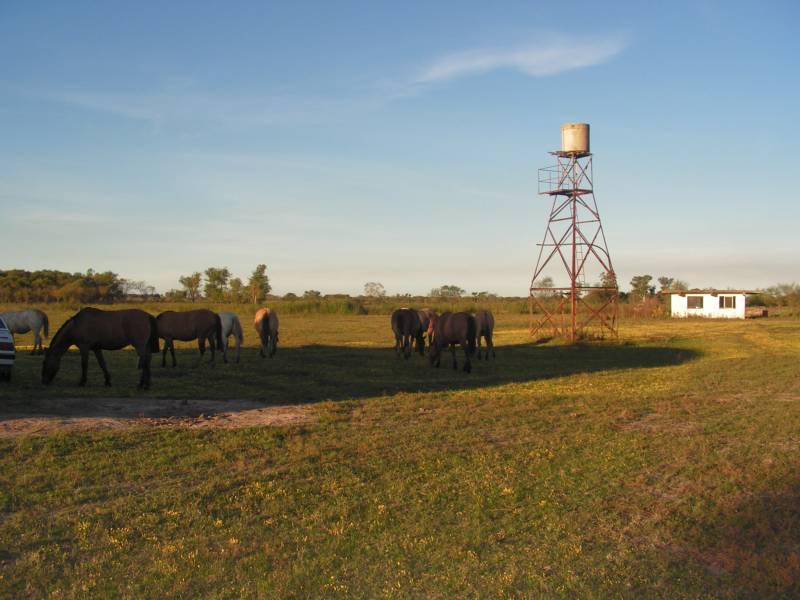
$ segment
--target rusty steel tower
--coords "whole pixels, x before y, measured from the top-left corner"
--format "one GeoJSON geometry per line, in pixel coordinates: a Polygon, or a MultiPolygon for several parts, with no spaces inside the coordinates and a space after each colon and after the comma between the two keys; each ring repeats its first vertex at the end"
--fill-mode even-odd
{"type": "Polygon", "coordinates": [[[618,290],[616,278],[593,191],[593,171],[589,140],[589,125],[584,123],[569,123],[561,126],[561,150],[549,153],[556,158],[556,164],[539,170],[539,194],[552,198],[552,205],[543,241],[539,246],[538,258],[530,286],[529,306],[531,335],[544,338],[548,333],[555,337],[564,337],[572,343],[586,336],[605,337],[605,335],[617,336],[617,308],[618,290]]]}

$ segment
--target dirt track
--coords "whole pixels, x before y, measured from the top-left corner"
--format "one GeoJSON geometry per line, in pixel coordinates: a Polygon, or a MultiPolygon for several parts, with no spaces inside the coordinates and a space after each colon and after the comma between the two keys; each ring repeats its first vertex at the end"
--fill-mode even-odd
{"type": "Polygon", "coordinates": [[[299,424],[313,420],[312,407],[299,405],[274,407],[250,400],[193,400],[114,398],[72,399],[67,398],[29,401],[10,401],[0,408],[0,438],[10,438],[28,435],[48,435],[61,432],[119,430],[135,427],[162,426],[198,428],[208,427],[223,428],[237,428],[259,426],[282,426],[299,424]]]}

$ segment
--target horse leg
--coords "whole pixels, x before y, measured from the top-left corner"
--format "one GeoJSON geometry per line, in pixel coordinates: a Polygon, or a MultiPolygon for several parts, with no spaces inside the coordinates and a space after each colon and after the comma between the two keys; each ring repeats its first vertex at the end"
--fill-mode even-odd
{"type": "Polygon", "coordinates": [[[278,333],[276,332],[270,336],[272,342],[272,346],[270,354],[270,358],[271,358],[276,354],[278,342],[278,333]]]}
{"type": "Polygon", "coordinates": [[[493,343],[492,334],[488,334],[490,335],[487,338],[487,360],[488,358],[488,353],[490,349],[493,356],[491,357],[496,358],[496,356],[493,343]]]}
{"type": "Polygon", "coordinates": [[[100,348],[96,348],[93,350],[96,357],[97,361],[103,372],[105,381],[105,386],[110,388],[111,384],[110,374],[107,368],[104,357],[100,348]]]}
{"type": "Polygon", "coordinates": [[[89,348],[85,347],[80,347],[82,375],[80,380],[78,384],[80,386],[85,386],[87,381],[88,366],[89,352],[89,348]]]}
{"type": "MultiPolygon", "coordinates": [[[[477,345],[477,359],[481,361],[481,336],[479,333],[476,337],[477,345]]],[[[488,348],[487,350],[487,358],[488,356],[488,348]]],[[[488,347],[488,342],[487,345],[488,347]]]]}
{"type": "Polygon", "coordinates": [[[240,361],[241,340],[241,339],[240,335],[239,337],[238,335],[236,338],[236,363],[238,364],[240,361]]]}
{"type": "Polygon", "coordinates": [[[137,388],[140,389],[149,389],[150,379],[150,372],[151,352],[145,342],[144,349],[137,348],[137,353],[139,356],[139,360],[138,367],[142,372],[137,388]]]}
{"type": "Polygon", "coordinates": [[[210,352],[211,356],[209,364],[213,366],[215,365],[215,358],[216,344],[212,335],[208,339],[210,352]]]}
{"type": "Polygon", "coordinates": [[[38,329],[37,329],[33,331],[34,337],[34,344],[32,350],[30,354],[32,355],[36,355],[37,353],[37,345],[41,350],[41,338],[38,329]]]}
{"type": "Polygon", "coordinates": [[[170,342],[169,338],[165,338],[165,339],[162,358],[162,368],[166,366],[166,356],[170,342]]]}
{"type": "MultiPolygon", "coordinates": [[[[469,348],[468,344],[466,339],[463,339],[460,343],[464,350],[465,356],[465,363],[463,369],[465,372],[470,373],[471,371],[471,364],[469,348]]],[[[487,359],[488,357],[488,349],[487,351],[487,359]]]]}
{"type": "Polygon", "coordinates": [[[455,343],[451,343],[450,345],[450,349],[452,354],[453,362],[453,369],[457,369],[457,363],[456,352],[455,343]]]}
{"type": "Polygon", "coordinates": [[[176,361],[174,344],[174,340],[170,339],[169,343],[169,347],[172,360],[172,367],[175,368],[177,363],[176,361]]]}

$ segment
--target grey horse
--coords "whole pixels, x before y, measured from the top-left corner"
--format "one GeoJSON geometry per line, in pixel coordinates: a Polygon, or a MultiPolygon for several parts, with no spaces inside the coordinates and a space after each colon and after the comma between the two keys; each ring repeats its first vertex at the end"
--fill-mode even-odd
{"type": "Polygon", "coordinates": [[[44,338],[49,337],[49,320],[47,314],[40,310],[36,309],[27,309],[25,310],[0,313],[0,317],[4,320],[11,332],[17,334],[24,334],[32,331],[34,338],[34,345],[31,354],[43,353],[42,340],[40,333],[43,329],[44,338]]]}
{"type": "Polygon", "coordinates": [[[240,363],[240,356],[241,346],[243,342],[243,330],[239,318],[235,313],[229,312],[218,312],[222,326],[223,352],[224,359],[227,359],[228,342],[229,336],[233,335],[236,342],[236,362],[240,363]]]}

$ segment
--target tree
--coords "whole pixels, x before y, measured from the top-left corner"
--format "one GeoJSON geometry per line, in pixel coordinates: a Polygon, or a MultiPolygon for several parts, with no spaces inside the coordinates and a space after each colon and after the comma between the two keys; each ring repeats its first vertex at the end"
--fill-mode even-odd
{"type": "Polygon", "coordinates": [[[295,293],[291,292],[287,292],[283,297],[284,300],[296,300],[298,297],[295,293]]]}
{"type": "Polygon", "coordinates": [[[458,286],[454,285],[444,285],[439,288],[435,288],[431,290],[430,295],[432,297],[455,298],[459,298],[467,292],[458,286]]]}
{"type": "Polygon", "coordinates": [[[244,284],[240,278],[236,277],[231,279],[229,285],[230,289],[229,294],[231,302],[235,303],[239,303],[244,301],[246,292],[244,284]]]}
{"type": "Polygon", "coordinates": [[[636,296],[637,296],[643,300],[649,295],[653,294],[655,290],[654,286],[651,286],[652,276],[650,275],[638,275],[633,277],[630,283],[631,287],[631,293],[636,296]]]}
{"type": "Polygon", "coordinates": [[[204,291],[205,295],[209,300],[217,302],[223,301],[228,288],[228,284],[231,273],[227,267],[218,268],[210,267],[205,270],[206,281],[204,287],[204,291]]]}
{"type": "Polygon", "coordinates": [[[675,279],[670,277],[662,276],[657,280],[660,285],[660,292],[663,292],[671,290],[675,279]]]}
{"type": "Polygon", "coordinates": [[[266,272],[267,268],[265,264],[258,264],[248,281],[247,287],[251,302],[256,304],[262,301],[272,289],[269,282],[269,278],[266,272]]]}
{"type": "Polygon", "coordinates": [[[678,291],[684,291],[684,292],[689,290],[689,284],[684,281],[679,279],[675,279],[675,280],[672,284],[672,289],[678,291]]]}
{"type": "Polygon", "coordinates": [[[364,295],[368,297],[377,298],[382,298],[386,296],[386,292],[384,287],[381,283],[377,282],[368,282],[364,284],[364,295]]]}
{"type": "Polygon", "coordinates": [[[200,288],[202,281],[202,274],[199,272],[195,272],[190,275],[179,277],[179,283],[182,287],[187,299],[194,303],[200,296],[200,288]]]}
{"type": "Polygon", "coordinates": [[[550,297],[554,295],[554,292],[549,290],[554,287],[554,280],[549,276],[545,276],[544,278],[534,281],[532,287],[537,288],[547,288],[543,290],[538,290],[533,294],[538,297],[550,297]]]}
{"type": "Polygon", "coordinates": [[[308,299],[320,299],[322,295],[320,291],[314,290],[306,290],[303,295],[303,298],[308,299]]]}

